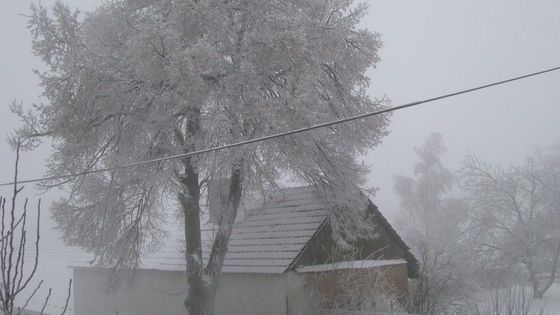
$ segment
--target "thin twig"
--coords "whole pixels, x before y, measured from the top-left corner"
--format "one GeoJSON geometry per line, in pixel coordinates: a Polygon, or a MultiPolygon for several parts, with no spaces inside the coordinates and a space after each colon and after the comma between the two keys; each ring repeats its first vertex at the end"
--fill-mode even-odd
{"type": "Polygon", "coordinates": [[[45,280],[41,280],[37,286],[31,294],[27,299],[24,304],[21,308],[21,309],[25,310],[27,307],[30,301],[36,293],[40,288],[44,281],[45,280]]]}
{"type": "Polygon", "coordinates": [[[68,292],[66,300],[63,311],[62,311],[61,315],[64,315],[66,312],[69,302],[71,294],[72,280],[71,278],[69,281],[68,290],[68,292]]]}
{"type": "Polygon", "coordinates": [[[41,310],[40,315],[44,315],[44,311],[48,302],[52,292],[52,288],[49,288],[48,294],[45,300],[41,310]]]}

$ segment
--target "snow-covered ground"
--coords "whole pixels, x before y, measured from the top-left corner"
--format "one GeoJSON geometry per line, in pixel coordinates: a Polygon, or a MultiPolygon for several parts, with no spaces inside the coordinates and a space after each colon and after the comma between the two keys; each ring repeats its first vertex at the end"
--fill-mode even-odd
{"type": "Polygon", "coordinates": [[[560,282],[555,282],[549,289],[541,300],[533,300],[531,304],[531,308],[532,314],[541,314],[541,310],[543,315],[560,315],[560,282]]]}
{"type": "Polygon", "coordinates": [[[480,293],[477,304],[481,314],[527,315],[560,315],[560,281],[556,281],[545,294],[542,299],[532,299],[531,287],[516,287],[496,290],[488,290],[480,293]]]}

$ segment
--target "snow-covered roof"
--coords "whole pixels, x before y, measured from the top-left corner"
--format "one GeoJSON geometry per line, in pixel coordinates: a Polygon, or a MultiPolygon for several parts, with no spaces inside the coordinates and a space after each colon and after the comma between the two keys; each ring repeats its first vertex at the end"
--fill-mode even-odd
{"type": "Polygon", "coordinates": [[[327,208],[311,186],[294,188],[283,189],[269,196],[261,205],[247,211],[248,215],[244,220],[234,225],[228,248],[228,252],[224,261],[223,272],[236,273],[280,273],[285,272],[327,217],[327,208]]]}
{"type": "Polygon", "coordinates": [[[300,273],[321,272],[334,271],[338,270],[361,269],[369,269],[395,265],[408,264],[404,259],[393,259],[391,260],[368,260],[346,261],[328,264],[305,266],[300,266],[296,267],[296,272],[300,273]]]}
{"type": "MultiPolygon", "coordinates": [[[[283,188],[270,194],[259,202],[245,210],[245,218],[235,223],[232,232],[222,272],[227,273],[271,273],[276,274],[285,272],[296,259],[306,244],[327,218],[327,210],[323,202],[312,187],[283,188]]],[[[167,240],[157,252],[147,255],[141,259],[140,269],[176,271],[185,271],[184,244],[184,239],[176,237],[167,240]]],[[[203,249],[203,261],[207,261],[210,251],[215,230],[208,224],[202,227],[203,249]]],[[[87,266],[83,262],[74,264],[74,267],[87,266]]]]}
{"type": "MultiPolygon", "coordinates": [[[[266,194],[264,198],[241,211],[240,219],[234,224],[222,272],[227,273],[255,273],[278,274],[282,273],[293,267],[309,242],[327,220],[328,212],[323,200],[313,187],[301,187],[285,188],[266,194]]],[[[182,271],[186,270],[184,253],[185,245],[183,236],[176,235],[168,238],[156,252],[142,256],[139,268],[149,270],[182,271]]],[[[201,226],[203,247],[203,262],[207,262],[216,230],[214,225],[208,223],[201,226]]],[[[350,262],[336,264],[336,268],[359,268],[363,263],[363,268],[370,268],[387,264],[406,263],[403,259],[395,260],[350,262]]],[[[386,226],[396,240],[401,242],[404,250],[409,254],[408,248],[374,205],[374,210],[378,215],[379,224],[386,226]]],[[[318,268],[332,270],[334,265],[309,266],[298,268],[297,272],[312,272],[318,268]]],[[[94,267],[87,262],[92,259],[75,259],[71,267],[94,267]]],[[[411,253],[412,260],[416,261],[411,253]]]]}

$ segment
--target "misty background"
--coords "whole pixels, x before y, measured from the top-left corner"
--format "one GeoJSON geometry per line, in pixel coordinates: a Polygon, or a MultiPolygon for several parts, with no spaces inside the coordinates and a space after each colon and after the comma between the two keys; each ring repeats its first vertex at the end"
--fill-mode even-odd
{"type": "MultiPolygon", "coordinates": [[[[560,65],[560,20],[557,15],[560,10],[560,1],[418,1],[368,0],[370,14],[363,21],[363,27],[380,33],[384,45],[380,52],[381,60],[377,68],[370,71],[371,83],[369,94],[374,97],[388,96],[395,106],[560,65]]],[[[389,134],[378,147],[362,158],[372,169],[368,184],[379,189],[373,200],[390,219],[398,212],[399,201],[393,190],[393,174],[411,175],[413,166],[417,159],[412,149],[420,145],[434,131],[443,134],[449,151],[442,157],[448,168],[457,169],[466,153],[474,153],[482,160],[505,166],[522,162],[526,155],[538,149],[560,144],[560,73],[551,73],[542,76],[396,112],[392,116],[389,134]]],[[[14,99],[27,106],[41,101],[39,81],[32,69],[41,69],[41,61],[31,53],[31,35],[26,26],[31,0],[5,0],[0,2],[0,140],[0,183],[12,181],[14,154],[4,140],[18,124],[8,107],[14,99]]],[[[41,195],[28,184],[23,194],[34,202],[41,197],[43,201],[41,269],[38,276],[55,288],[53,308],[65,294],[65,285],[72,272],[66,266],[73,255],[62,247],[48,211],[48,205],[60,193],[53,190],[41,195]]],[[[44,175],[44,162],[50,153],[48,144],[34,151],[22,153],[20,179],[38,178],[44,175]]],[[[68,4],[87,12],[95,8],[99,0],[66,0],[68,4]]],[[[3,186],[0,193],[6,197],[10,190],[3,186]]],[[[43,0],[42,4],[48,7],[55,2],[43,0]]]]}

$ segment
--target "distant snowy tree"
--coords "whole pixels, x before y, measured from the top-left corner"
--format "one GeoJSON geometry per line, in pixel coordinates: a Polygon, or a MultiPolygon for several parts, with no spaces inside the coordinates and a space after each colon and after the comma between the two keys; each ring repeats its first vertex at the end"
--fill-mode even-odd
{"type": "Polygon", "coordinates": [[[420,262],[420,272],[417,288],[412,294],[412,302],[415,313],[426,314],[437,314],[444,313],[446,308],[454,306],[459,296],[464,296],[466,268],[466,254],[461,245],[461,233],[465,210],[465,202],[451,194],[456,182],[454,174],[443,165],[440,157],[446,150],[442,134],[432,133],[423,145],[424,146],[414,149],[420,160],[414,167],[414,178],[399,175],[395,175],[395,191],[401,199],[401,211],[398,223],[405,239],[420,262]]]}
{"type": "Polygon", "coordinates": [[[503,269],[510,273],[522,265],[532,284],[534,298],[541,298],[556,277],[560,264],[560,155],[560,151],[555,154],[531,156],[523,165],[511,167],[507,169],[479,161],[476,157],[468,156],[464,163],[464,186],[469,193],[470,205],[472,211],[469,222],[469,233],[473,242],[477,246],[478,254],[486,260],[488,264],[503,269]]]}
{"type": "MultiPolygon", "coordinates": [[[[33,50],[48,67],[40,75],[46,103],[37,105],[32,113],[16,110],[27,124],[19,132],[20,138],[46,134],[53,138],[53,150],[46,174],[53,176],[114,166],[222,145],[379,109],[387,105],[386,100],[372,100],[365,94],[369,83],[365,70],[376,65],[380,43],[378,34],[356,28],[367,7],[350,0],[240,0],[132,1],[116,0],[105,2],[82,18],[59,1],[52,8],[52,14],[45,7],[33,7],[30,27],[34,37],[33,50]]],[[[243,194],[264,186],[274,186],[281,175],[288,174],[300,180],[323,187],[330,197],[338,202],[333,208],[333,221],[345,212],[344,224],[338,224],[339,235],[357,235],[347,231],[371,232],[371,225],[365,224],[351,203],[355,188],[363,185],[368,168],[354,158],[378,144],[387,132],[388,116],[379,116],[373,119],[362,120],[240,148],[234,148],[204,155],[52,181],[47,186],[65,185],[70,191],[69,196],[54,205],[53,212],[66,241],[94,253],[98,264],[123,268],[136,268],[142,253],[156,247],[164,232],[162,228],[168,219],[162,203],[170,197],[177,199],[184,226],[187,272],[189,287],[185,303],[190,314],[213,314],[213,302],[232,227],[243,194]],[[202,188],[212,178],[229,179],[228,203],[218,220],[218,229],[207,265],[203,266],[200,228],[202,188]]]]}

